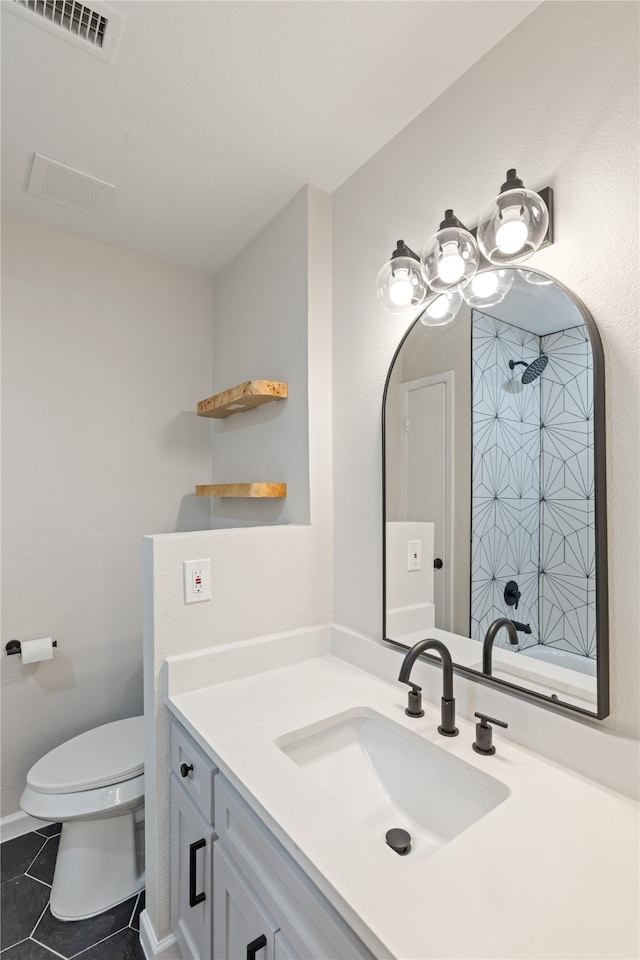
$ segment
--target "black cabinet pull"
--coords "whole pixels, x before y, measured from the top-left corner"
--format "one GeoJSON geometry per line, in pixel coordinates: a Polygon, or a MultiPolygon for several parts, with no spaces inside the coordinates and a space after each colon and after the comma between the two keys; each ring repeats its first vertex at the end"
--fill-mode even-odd
{"type": "Polygon", "coordinates": [[[267,939],[265,935],[262,935],[251,942],[247,944],[247,960],[256,960],[256,952],[267,946],[267,939]]]}
{"type": "Polygon", "coordinates": [[[200,893],[196,894],[196,858],[198,850],[206,846],[206,839],[203,838],[190,844],[189,851],[189,905],[192,908],[205,900],[206,896],[204,890],[200,893]]]}
{"type": "Polygon", "coordinates": [[[185,778],[188,776],[189,772],[193,771],[194,768],[192,763],[188,765],[185,763],[180,764],[180,772],[182,777],[185,778]]]}

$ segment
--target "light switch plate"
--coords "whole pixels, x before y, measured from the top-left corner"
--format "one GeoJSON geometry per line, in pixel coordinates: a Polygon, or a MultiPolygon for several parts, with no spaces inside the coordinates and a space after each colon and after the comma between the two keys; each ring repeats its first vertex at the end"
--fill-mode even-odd
{"type": "Polygon", "coordinates": [[[184,603],[190,603],[199,602],[211,599],[211,584],[210,559],[201,559],[203,560],[183,561],[183,568],[184,590],[184,603]]]}

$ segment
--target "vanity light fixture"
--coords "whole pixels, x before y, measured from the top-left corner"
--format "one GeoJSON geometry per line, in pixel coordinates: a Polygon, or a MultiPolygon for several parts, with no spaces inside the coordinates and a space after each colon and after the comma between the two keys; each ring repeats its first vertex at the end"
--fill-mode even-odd
{"type": "MultiPolygon", "coordinates": [[[[469,231],[454,214],[452,209],[447,210],[438,230],[424,245],[421,258],[400,239],[392,255],[379,272],[377,280],[377,294],[386,310],[398,316],[415,316],[415,309],[426,302],[430,292],[448,296],[432,298],[420,319],[424,325],[442,325],[454,319],[463,299],[468,305],[481,308],[495,305],[503,300],[512,283],[512,276],[505,270],[492,271],[485,269],[490,265],[503,267],[528,258],[539,248],[553,242],[553,190],[547,186],[538,193],[526,188],[513,167],[508,172],[499,194],[485,210],[477,227],[469,231]]],[[[520,271],[528,282],[541,285],[548,281],[540,275],[526,271],[520,271]]]]}
{"type": "Polygon", "coordinates": [[[479,308],[491,307],[503,301],[513,282],[513,271],[492,269],[476,273],[469,284],[460,290],[462,297],[469,306],[479,308]]]}
{"type": "Polygon", "coordinates": [[[423,271],[430,288],[435,292],[443,292],[468,283],[477,271],[480,259],[478,245],[472,234],[454,215],[452,209],[447,209],[438,231],[426,243],[422,251],[423,271]]]}
{"type": "Polygon", "coordinates": [[[528,258],[541,246],[549,227],[549,215],[547,207],[540,194],[525,188],[523,182],[517,176],[516,169],[509,169],[498,195],[485,210],[480,219],[477,230],[478,243],[483,254],[492,264],[505,265],[528,258]]]}
{"type": "Polygon", "coordinates": [[[425,301],[429,291],[418,255],[405,244],[403,240],[399,240],[390,258],[379,271],[377,279],[377,290],[378,296],[386,310],[395,315],[402,316],[411,314],[414,309],[425,301]]]}
{"type": "Polygon", "coordinates": [[[458,312],[462,303],[462,298],[459,290],[452,290],[441,294],[433,298],[420,316],[421,323],[427,326],[442,326],[450,322],[454,319],[458,312]]]}

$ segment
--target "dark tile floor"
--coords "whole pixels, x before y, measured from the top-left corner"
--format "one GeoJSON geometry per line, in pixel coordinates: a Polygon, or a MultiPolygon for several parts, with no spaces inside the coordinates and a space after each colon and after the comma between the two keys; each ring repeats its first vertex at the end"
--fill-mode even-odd
{"type": "Polygon", "coordinates": [[[58,823],[1,844],[1,902],[0,957],[4,960],[52,960],[56,958],[90,960],[145,960],[139,940],[139,917],[144,905],[144,891],[128,900],[97,916],[86,920],[63,922],[53,917],[48,905],[61,827],[58,823]]]}

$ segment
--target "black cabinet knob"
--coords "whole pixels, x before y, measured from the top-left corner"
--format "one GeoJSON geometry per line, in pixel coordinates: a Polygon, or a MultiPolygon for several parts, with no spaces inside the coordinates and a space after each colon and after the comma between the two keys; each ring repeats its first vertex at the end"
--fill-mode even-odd
{"type": "Polygon", "coordinates": [[[443,568],[443,562],[441,558],[435,558],[434,561],[434,568],[438,570],[443,568]]]}
{"type": "Polygon", "coordinates": [[[193,771],[193,764],[188,765],[185,763],[180,764],[180,772],[182,777],[185,778],[188,776],[189,772],[193,771]]]}

